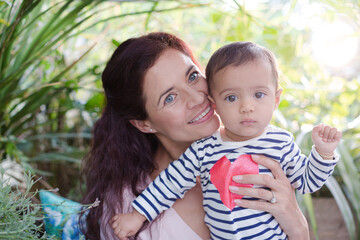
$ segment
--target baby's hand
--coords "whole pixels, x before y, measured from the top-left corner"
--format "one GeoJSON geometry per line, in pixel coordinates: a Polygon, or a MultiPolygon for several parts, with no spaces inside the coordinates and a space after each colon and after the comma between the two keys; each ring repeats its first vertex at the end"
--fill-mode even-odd
{"type": "Polygon", "coordinates": [[[332,159],[334,154],[334,151],[339,143],[341,139],[342,135],[342,133],[334,127],[331,127],[323,124],[319,124],[313,128],[312,135],[312,139],[316,149],[319,154],[325,159],[332,159]]]}
{"type": "Polygon", "coordinates": [[[135,211],[124,214],[118,214],[114,216],[111,220],[111,225],[113,229],[115,234],[115,235],[119,236],[117,237],[122,240],[134,235],[138,232],[146,218],[138,212],[134,210],[135,211]]]}

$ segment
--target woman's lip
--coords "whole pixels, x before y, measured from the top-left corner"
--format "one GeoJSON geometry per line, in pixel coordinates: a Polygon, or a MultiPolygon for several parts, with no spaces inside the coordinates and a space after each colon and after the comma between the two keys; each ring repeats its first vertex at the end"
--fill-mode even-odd
{"type": "Polygon", "coordinates": [[[210,104],[208,104],[203,110],[202,112],[198,114],[195,118],[188,122],[188,124],[198,124],[206,121],[214,115],[214,110],[212,109],[210,104]],[[205,115],[203,116],[201,115],[205,113],[205,115]],[[199,120],[196,120],[197,119],[199,120]]]}

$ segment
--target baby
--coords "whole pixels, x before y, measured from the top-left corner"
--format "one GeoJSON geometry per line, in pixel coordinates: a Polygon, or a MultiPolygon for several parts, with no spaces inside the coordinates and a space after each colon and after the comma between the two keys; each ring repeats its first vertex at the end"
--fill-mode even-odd
{"type": "MultiPolygon", "coordinates": [[[[212,104],[222,121],[223,126],[211,136],[194,142],[183,154],[179,159],[173,162],[133,202],[134,212],[116,215],[112,224],[116,235],[120,237],[132,236],[138,231],[146,219],[151,221],[163,211],[171,207],[176,200],[183,197],[187,191],[196,185],[196,176],[200,176],[204,198],[205,222],[210,230],[212,239],[285,239],[286,235],[280,227],[277,221],[270,213],[261,211],[243,208],[236,205],[236,199],[250,199],[230,192],[229,188],[235,185],[246,187],[263,187],[254,185],[238,184],[232,181],[232,176],[244,174],[272,174],[269,170],[251,160],[251,154],[263,154],[279,162],[292,185],[302,193],[311,193],[321,188],[332,173],[339,158],[333,153],[341,138],[342,133],[335,128],[321,124],[315,127],[312,132],[312,138],[314,145],[308,158],[303,155],[294,141],[291,133],[270,124],[274,110],[277,109],[282,91],[278,83],[278,73],[275,58],[270,51],[256,44],[249,42],[236,42],[218,49],[211,58],[206,68],[206,75],[212,104]]],[[[276,195],[270,190],[272,194],[271,203],[276,204],[276,195]]]]}

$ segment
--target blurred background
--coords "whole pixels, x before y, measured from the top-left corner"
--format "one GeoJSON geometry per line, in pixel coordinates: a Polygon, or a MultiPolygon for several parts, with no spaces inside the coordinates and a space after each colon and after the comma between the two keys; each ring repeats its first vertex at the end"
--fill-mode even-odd
{"type": "MultiPolygon", "coordinates": [[[[321,122],[335,126],[343,132],[343,139],[337,150],[341,157],[333,176],[322,190],[312,195],[297,196],[312,229],[312,239],[358,239],[360,226],[360,51],[360,0],[236,0],[150,1],[30,0],[0,0],[0,151],[1,187],[10,186],[12,191],[26,191],[29,186],[24,173],[30,174],[36,182],[30,190],[59,188],[59,195],[79,202],[84,187],[79,176],[82,159],[89,149],[92,127],[100,115],[104,104],[104,97],[101,81],[101,73],[112,53],[123,40],[154,31],[165,31],[177,35],[190,45],[196,57],[204,68],[211,54],[222,45],[235,41],[253,41],[270,49],[276,56],[280,70],[280,85],[284,90],[279,108],[272,123],[293,132],[304,154],[310,153],[312,143],[310,133],[313,126],[321,122]],[[323,222],[335,217],[333,225],[323,222]]],[[[9,202],[9,194],[0,196],[0,202],[9,202]]],[[[37,203],[37,194],[31,194],[31,203],[37,203]]]]}

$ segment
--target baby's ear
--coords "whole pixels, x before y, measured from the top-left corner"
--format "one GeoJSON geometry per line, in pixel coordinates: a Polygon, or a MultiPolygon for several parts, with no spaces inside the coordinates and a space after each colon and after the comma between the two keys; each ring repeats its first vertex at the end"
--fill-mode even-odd
{"type": "Polygon", "coordinates": [[[214,99],[209,95],[207,96],[209,100],[211,103],[212,108],[215,109],[216,109],[216,105],[214,99]]]}
{"type": "Polygon", "coordinates": [[[275,107],[276,109],[279,105],[280,101],[280,97],[283,90],[284,89],[280,88],[276,91],[275,98],[275,107]]]}
{"type": "Polygon", "coordinates": [[[129,122],[140,131],[144,133],[154,133],[154,128],[153,130],[150,124],[147,120],[130,120],[129,122]]]}

